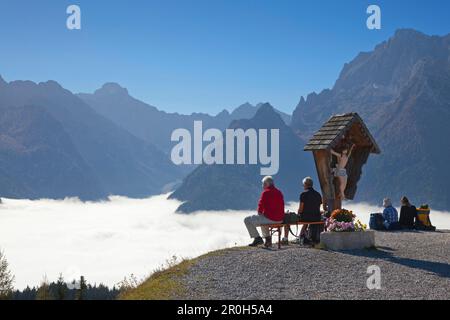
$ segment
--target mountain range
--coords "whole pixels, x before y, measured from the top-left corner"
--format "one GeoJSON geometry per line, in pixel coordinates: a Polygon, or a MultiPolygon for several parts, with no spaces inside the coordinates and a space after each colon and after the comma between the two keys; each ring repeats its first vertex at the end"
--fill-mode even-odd
{"type": "MultiPolygon", "coordinates": [[[[251,165],[201,165],[185,178],[182,184],[175,192],[171,194],[170,198],[177,199],[184,202],[177,211],[185,213],[201,210],[232,210],[255,209],[261,189],[261,176],[259,166],[251,165]]],[[[257,129],[279,129],[279,171],[275,177],[277,186],[283,190],[286,201],[299,200],[300,178],[314,173],[313,160],[311,155],[303,151],[304,142],[292,130],[270,104],[262,104],[252,119],[235,120],[230,124],[229,129],[257,129]]],[[[246,149],[247,155],[249,148],[247,144],[246,149]]],[[[267,150],[271,150],[270,142],[267,150]]],[[[225,141],[223,149],[227,147],[225,141]]]]}
{"type": "Polygon", "coordinates": [[[300,180],[304,175],[315,175],[314,163],[311,155],[302,151],[304,143],[333,115],[357,111],[364,120],[382,151],[381,155],[370,157],[358,186],[356,201],[379,202],[388,195],[396,202],[404,194],[417,204],[428,203],[435,209],[449,209],[450,199],[447,191],[450,179],[450,143],[447,139],[450,131],[450,36],[430,36],[411,29],[400,29],[387,41],[376,46],[372,51],[359,53],[353,60],[345,64],[333,87],[301,98],[291,117],[267,104],[252,105],[247,103],[230,112],[225,110],[216,115],[197,113],[186,115],[166,112],[132,97],[126,89],[115,83],[108,83],[91,94],[75,94],[63,88],[56,82],[35,83],[28,81],[7,82],[0,78],[0,196],[19,198],[60,198],[71,196],[94,200],[113,194],[140,198],[177,188],[171,196],[184,202],[179,211],[238,209],[254,209],[260,190],[259,166],[241,166],[207,165],[181,167],[172,165],[168,155],[173,144],[169,139],[173,130],[179,128],[191,129],[195,120],[202,120],[204,128],[276,128],[280,129],[280,173],[275,177],[288,200],[297,200],[300,180]]]}
{"type": "Polygon", "coordinates": [[[301,99],[293,114],[292,128],[303,137],[310,137],[331,115],[349,112],[358,112],[366,122],[382,150],[382,154],[371,158],[364,170],[357,194],[357,201],[381,202],[383,197],[390,196],[396,204],[404,194],[417,204],[428,203],[433,207],[448,210],[450,205],[449,188],[450,171],[448,167],[450,160],[450,125],[450,35],[442,36],[429,36],[411,29],[402,29],[397,31],[393,37],[377,46],[373,51],[361,53],[352,61],[345,65],[333,88],[301,99]]]}
{"type": "MultiPolygon", "coordinates": [[[[29,81],[19,81],[7,82],[0,78],[0,196],[11,198],[52,198],[79,197],[84,200],[97,200],[113,195],[121,195],[131,197],[144,197],[169,191],[180,182],[185,175],[193,170],[193,166],[177,166],[173,165],[168,154],[172,143],[170,137],[173,130],[179,128],[191,128],[196,120],[203,121],[204,127],[225,128],[236,117],[250,117],[255,114],[259,107],[246,103],[232,112],[224,111],[215,116],[197,113],[186,115],[165,112],[131,97],[126,89],[117,84],[107,83],[93,94],[75,94],[63,88],[55,81],[36,83],[29,81]]],[[[291,117],[279,112],[288,123],[291,117]]]]}
{"type": "MultiPolygon", "coordinates": [[[[357,112],[361,115],[380,146],[382,155],[372,156],[364,168],[355,200],[381,204],[383,197],[391,197],[396,205],[402,195],[406,195],[416,204],[429,203],[433,208],[447,210],[450,205],[449,189],[450,173],[448,166],[450,162],[450,125],[450,36],[429,36],[414,30],[404,29],[397,31],[393,37],[377,46],[373,51],[361,53],[343,68],[333,88],[308,95],[306,99],[302,97],[292,116],[291,129],[298,138],[297,144],[304,144],[332,115],[357,112]]],[[[254,209],[260,188],[253,168],[217,168],[204,166],[199,168],[186,178],[180,188],[173,193],[172,197],[186,202],[179,209],[184,212],[209,209],[254,209]]],[[[311,169],[312,159],[298,156],[296,161],[282,163],[280,167],[292,176],[287,177],[298,183],[287,183],[282,173],[276,178],[288,200],[296,200],[293,192],[299,192],[299,182],[304,175],[314,175],[315,170],[311,169]]],[[[292,146],[282,154],[286,158],[291,151],[295,156],[300,147],[294,147],[293,136],[280,138],[280,144],[292,146]]],[[[255,118],[253,125],[260,126],[255,118]]]]}
{"type": "MultiPolygon", "coordinates": [[[[174,113],[168,113],[160,110],[155,107],[136,99],[129,95],[128,90],[115,83],[108,83],[92,94],[78,94],[78,96],[100,114],[116,123],[136,136],[156,146],[165,152],[169,152],[172,146],[171,139],[172,132],[176,129],[181,128],[193,130],[194,121],[202,121],[204,129],[215,128],[222,130],[226,128],[233,120],[242,119],[247,119],[253,117],[261,104],[255,106],[248,103],[243,104],[231,112],[224,110],[214,116],[202,113],[193,113],[189,115],[174,113]]],[[[277,111],[286,123],[290,123],[291,116],[279,111],[277,111]]]]}
{"type": "Polygon", "coordinates": [[[167,155],[154,146],[140,139],[97,113],[79,98],[53,81],[37,84],[30,81],[16,81],[8,83],[2,80],[0,84],[0,108],[2,116],[0,122],[0,179],[5,182],[0,185],[0,194],[7,197],[24,198],[62,198],[72,196],[77,196],[83,199],[94,200],[111,195],[121,195],[133,197],[143,197],[161,192],[165,184],[170,183],[179,178],[179,168],[173,165],[167,155]]]}

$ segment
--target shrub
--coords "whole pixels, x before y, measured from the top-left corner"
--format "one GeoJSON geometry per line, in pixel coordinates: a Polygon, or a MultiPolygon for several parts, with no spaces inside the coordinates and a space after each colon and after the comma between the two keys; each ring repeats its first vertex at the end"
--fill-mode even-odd
{"type": "Polygon", "coordinates": [[[353,212],[345,209],[338,209],[333,211],[329,219],[328,218],[326,224],[328,231],[333,232],[344,232],[365,231],[368,227],[360,221],[356,219],[356,217],[353,212]]]}
{"type": "Polygon", "coordinates": [[[353,222],[355,216],[352,211],[351,211],[344,209],[338,209],[333,211],[330,218],[338,222],[342,222],[347,223],[353,222]]]}

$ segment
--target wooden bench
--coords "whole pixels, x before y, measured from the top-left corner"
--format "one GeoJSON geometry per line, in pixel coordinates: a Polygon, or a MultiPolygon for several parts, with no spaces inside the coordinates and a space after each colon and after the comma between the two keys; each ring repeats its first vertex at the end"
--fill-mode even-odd
{"type": "Polygon", "coordinates": [[[300,221],[296,223],[286,224],[275,224],[267,225],[267,227],[269,227],[270,234],[273,235],[274,233],[278,233],[278,249],[281,249],[281,237],[282,229],[286,226],[290,226],[311,225],[325,225],[325,221],[315,222],[308,222],[300,221]]]}

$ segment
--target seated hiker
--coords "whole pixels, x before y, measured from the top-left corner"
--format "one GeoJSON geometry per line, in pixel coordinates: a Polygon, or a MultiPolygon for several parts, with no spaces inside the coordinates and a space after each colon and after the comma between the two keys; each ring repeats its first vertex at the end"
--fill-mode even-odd
{"type": "Polygon", "coordinates": [[[436,231],[436,227],[432,225],[430,218],[430,208],[428,204],[423,204],[425,205],[421,205],[419,209],[417,209],[417,214],[416,218],[415,229],[423,231],[436,231]]]}
{"type": "Polygon", "coordinates": [[[258,215],[246,217],[244,221],[251,238],[255,239],[249,246],[257,246],[264,243],[265,247],[272,247],[272,238],[269,229],[266,225],[282,223],[284,215],[284,198],[282,192],[275,187],[273,177],[267,176],[262,180],[263,186],[263,190],[258,205],[258,215]],[[261,227],[262,235],[265,239],[265,244],[258,232],[257,227],[261,227]]]}
{"type": "Polygon", "coordinates": [[[386,230],[398,230],[400,227],[398,221],[398,211],[392,206],[392,202],[390,198],[385,198],[383,201],[383,207],[385,208],[383,212],[384,226],[386,230]]]}
{"type": "MultiPolygon", "coordinates": [[[[322,204],[322,197],[320,193],[314,190],[313,185],[313,181],[311,177],[306,177],[302,182],[304,191],[300,196],[300,202],[298,212],[299,217],[299,221],[308,222],[321,222],[321,213],[320,208],[322,204]]],[[[300,234],[300,241],[306,244],[310,243],[312,239],[307,239],[306,234],[308,226],[303,224],[300,234]]],[[[286,226],[284,232],[284,237],[281,243],[288,244],[289,226],[286,226]]]]}
{"type": "Polygon", "coordinates": [[[399,223],[401,228],[404,229],[414,229],[416,216],[417,216],[417,210],[415,206],[411,205],[408,198],[405,195],[401,200],[401,204],[402,206],[400,212],[400,216],[399,223]]]}

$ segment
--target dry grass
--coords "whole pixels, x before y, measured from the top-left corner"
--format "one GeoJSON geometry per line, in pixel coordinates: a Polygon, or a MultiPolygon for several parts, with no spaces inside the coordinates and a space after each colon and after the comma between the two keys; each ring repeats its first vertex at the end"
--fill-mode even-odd
{"type": "Polygon", "coordinates": [[[159,300],[182,299],[186,292],[186,289],[182,282],[183,276],[187,274],[192,266],[202,259],[223,254],[230,250],[244,250],[247,248],[240,248],[226,249],[211,252],[194,259],[182,259],[181,262],[177,263],[177,259],[173,259],[167,262],[166,266],[155,271],[150,277],[134,288],[126,288],[119,296],[119,300],[159,300]]]}
{"type": "Polygon", "coordinates": [[[169,267],[166,269],[156,271],[146,280],[135,288],[128,289],[120,294],[119,299],[126,300],[168,300],[183,294],[184,288],[181,282],[182,276],[186,274],[195,261],[193,260],[183,260],[182,262],[176,265],[169,267]]]}

